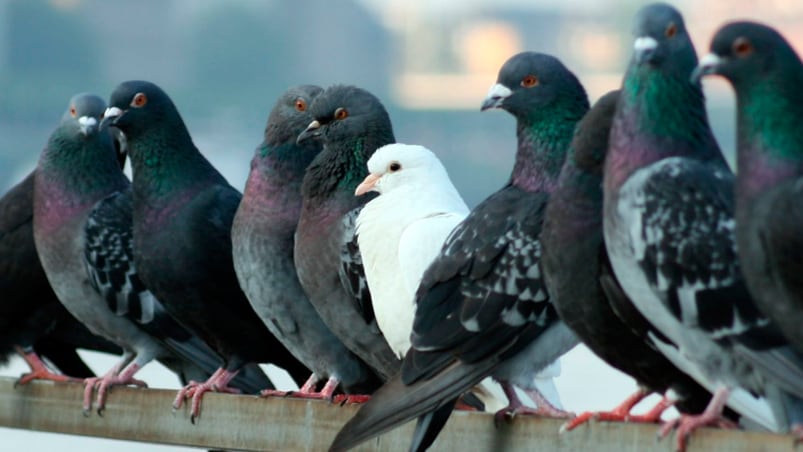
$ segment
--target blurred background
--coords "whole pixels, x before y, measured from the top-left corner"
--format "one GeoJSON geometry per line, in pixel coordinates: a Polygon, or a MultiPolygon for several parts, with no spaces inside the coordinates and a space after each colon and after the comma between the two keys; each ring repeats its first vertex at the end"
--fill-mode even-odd
{"type": "MultiPolygon", "coordinates": [[[[501,111],[480,113],[479,106],[503,61],[522,49],[556,54],[583,81],[592,102],[609,90],[618,88],[632,48],[630,18],[646,2],[631,0],[303,0],[141,0],[134,2],[110,0],[0,0],[0,190],[4,191],[27,175],[74,93],[89,91],[106,98],[120,81],[143,78],[157,83],[173,98],[199,148],[236,188],[243,188],[254,148],[261,142],[265,120],[277,97],[289,86],[308,83],[326,86],[338,83],[358,85],[376,94],[388,108],[398,142],[423,144],[439,154],[459,190],[471,207],[501,186],[507,179],[515,153],[514,119],[501,111]]],[[[705,54],[714,31],[725,21],[739,19],[761,20],[779,29],[800,53],[803,49],[803,3],[799,0],[697,0],[671,1],[683,14],[699,55],[705,54]]],[[[557,381],[565,407],[574,410],[610,408],[634,388],[632,381],[608,368],[580,346],[563,359],[563,374],[557,381]]],[[[49,450],[58,446],[87,450],[157,450],[161,447],[0,429],[3,447],[23,446],[30,450],[49,450]]],[[[705,79],[710,119],[723,150],[731,157],[734,144],[733,95],[722,80],[705,79]]],[[[175,379],[155,364],[141,376],[154,387],[179,387],[175,379]]],[[[104,371],[114,361],[97,354],[87,354],[94,369],[104,371]]],[[[0,370],[0,374],[16,376],[26,368],[17,360],[0,370]]]]}

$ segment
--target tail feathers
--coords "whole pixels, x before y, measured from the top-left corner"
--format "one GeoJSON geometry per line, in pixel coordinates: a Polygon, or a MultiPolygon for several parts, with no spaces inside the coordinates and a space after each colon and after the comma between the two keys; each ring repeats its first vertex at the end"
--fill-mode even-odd
{"type": "Polygon", "coordinates": [[[432,412],[451,402],[490,373],[498,363],[494,360],[486,360],[471,364],[466,364],[456,361],[446,368],[440,374],[429,380],[420,380],[409,386],[405,386],[397,375],[375,393],[372,397],[341,430],[330,447],[330,451],[344,451],[354,447],[367,440],[403,424],[423,414],[432,412]]]}
{"type": "MultiPolygon", "coordinates": [[[[204,380],[210,376],[223,365],[223,361],[216,352],[198,337],[193,336],[186,340],[180,341],[169,338],[165,340],[166,345],[184,362],[181,366],[181,371],[185,378],[197,379],[200,370],[204,380]],[[191,362],[195,369],[186,365],[191,362]]],[[[244,366],[230,384],[247,394],[255,394],[264,389],[274,389],[272,382],[258,365],[253,363],[244,366]]]]}
{"type": "Polygon", "coordinates": [[[769,350],[755,350],[739,345],[733,347],[737,354],[744,357],[757,369],[774,383],[784,390],[803,399],[803,360],[800,355],[789,346],[780,347],[769,350]]]}
{"type": "Polygon", "coordinates": [[[418,419],[414,434],[410,448],[410,452],[424,452],[431,446],[448,420],[458,400],[454,399],[434,411],[421,416],[418,419]]]}
{"type": "Polygon", "coordinates": [[[232,386],[237,388],[248,394],[256,394],[265,389],[276,389],[272,382],[259,365],[255,363],[249,363],[242,367],[239,373],[232,381],[232,386]]]}
{"type": "Polygon", "coordinates": [[[223,363],[221,357],[209,347],[206,343],[196,336],[191,336],[186,340],[178,340],[167,337],[164,341],[166,346],[176,355],[182,359],[196,365],[206,373],[210,375],[216,371],[223,363]]]}

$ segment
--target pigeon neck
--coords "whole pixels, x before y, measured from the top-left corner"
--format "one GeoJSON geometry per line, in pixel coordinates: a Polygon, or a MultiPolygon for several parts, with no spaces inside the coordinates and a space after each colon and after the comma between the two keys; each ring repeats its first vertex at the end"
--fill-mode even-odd
{"type": "Polygon", "coordinates": [[[562,117],[560,121],[547,122],[543,121],[529,123],[520,119],[517,123],[518,146],[515,163],[511,176],[510,184],[529,192],[535,192],[540,191],[551,192],[556,185],[560,169],[563,164],[574,126],[579,117],[574,120],[568,120],[562,117]]]}
{"type": "Polygon", "coordinates": [[[171,133],[165,133],[160,136],[152,136],[137,140],[130,139],[128,144],[132,165],[134,192],[139,196],[144,196],[152,200],[169,197],[172,193],[186,189],[193,186],[205,186],[211,181],[225,183],[225,180],[200,153],[184,128],[171,129],[171,133]]]}
{"type": "Polygon", "coordinates": [[[266,212],[273,218],[279,215],[295,223],[298,218],[298,213],[301,203],[301,184],[305,170],[320,149],[318,145],[310,146],[299,146],[293,143],[286,143],[273,146],[263,143],[256,151],[251,163],[251,169],[246,185],[242,202],[254,209],[259,209],[266,212]]]}
{"type": "MultiPolygon", "coordinates": [[[[66,219],[70,214],[84,211],[109,194],[127,187],[129,183],[119,166],[112,142],[109,136],[79,137],[66,139],[57,133],[50,138],[46,148],[41,155],[36,173],[35,196],[41,201],[37,203],[40,216],[45,217],[51,216],[66,219]]],[[[43,223],[52,223],[47,220],[43,223]]]]}
{"type": "Polygon", "coordinates": [[[757,83],[737,87],[738,173],[738,191],[741,199],[749,199],[782,181],[803,174],[803,129],[799,122],[803,115],[803,75],[797,80],[780,80],[769,77],[757,83]]]}
{"type": "Polygon", "coordinates": [[[611,134],[611,148],[606,160],[605,178],[607,187],[619,187],[636,170],[668,157],[681,156],[707,161],[714,160],[726,164],[709,126],[704,105],[704,99],[700,85],[690,83],[687,77],[671,76],[642,64],[631,68],[625,78],[619,103],[611,134]]]}
{"type": "Polygon", "coordinates": [[[353,199],[356,188],[368,174],[367,161],[379,147],[396,142],[391,133],[390,137],[380,136],[370,136],[366,135],[357,137],[352,142],[333,144],[326,144],[323,149],[308,167],[302,187],[302,192],[307,199],[323,201],[337,195],[345,196],[349,199],[353,199]]]}

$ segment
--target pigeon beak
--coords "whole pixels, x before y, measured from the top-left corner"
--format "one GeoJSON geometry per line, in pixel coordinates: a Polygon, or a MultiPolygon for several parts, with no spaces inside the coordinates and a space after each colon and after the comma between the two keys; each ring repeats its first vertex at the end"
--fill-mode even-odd
{"type": "Polygon", "coordinates": [[[311,138],[318,138],[321,134],[320,128],[321,126],[320,121],[314,120],[308,126],[297,138],[296,143],[299,144],[311,138]]]}
{"type": "Polygon", "coordinates": [[[378,183],[381,178],[381,175],[369,174],[364,180],[363,182],[358,185],[355,191],[355,196],[360,196],[375,189],[376,184],[378,183]]]}
{"type": "Polygon", "coordinates": [[[122,116],[125,112],[117,107],[110,107],[105,110],[100,126],[101,128],[106,127],[110,125],[114,125],[117,119],[122,116]]]}
{"type": "Polygon", "coordinates": [[[513,93],[510,89],[499,83],[492,85],[486,97],[482,103],[480,111],[483,111],[494,108],[501,108],[503,102],[513,93]]]}
{"type": "Polygon", "coordinates": [[[98,130],[98,121],[95,117],[85,116],[80,116],[78,120],[80,131],[84,136],[88,136],[94,133],[98,130]]]}
{"type": "Polygon", "coordinates": [[[658,46],[658,42],[654,38],[647,36],[641,36],[636,39],[634,43],[635,60],[639,65],[652,59],[658,46]]]}
{"type": "Polygon", "coordinates": [[[712,74],[716,74],[722,62],[722,58],[713,53],[709,53],[700,59],[698,66],[695,68],[690,77],[690,81],[693,83],[699,83],[703,76],[712,74]]]}

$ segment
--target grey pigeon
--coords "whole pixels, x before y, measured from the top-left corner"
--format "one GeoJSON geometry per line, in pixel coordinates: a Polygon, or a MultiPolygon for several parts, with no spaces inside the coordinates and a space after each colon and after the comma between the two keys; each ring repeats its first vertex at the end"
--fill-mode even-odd
{"type": "Polygon", "coordinates": [[[88,240],[84,229],[95,205],[109,195],[126,188],[128,183],[117,162],[111,136],[107,130],[101,130],[98,126],[105,107],[103,100],[95,96],[83,94],[74,96],[58,128],[52,134],[40,158],[34,181],[33,228],[35,243],[43,267],[53,289],[66,308],[93,332],[111,340],[124,349],[123,359],[102,378],[87,378],[84,402],[85,413],[91,408],[91,397],[94,387],[98,386],[98,410],[102,410],[105,402],[105,392],[110,385],[131,384],[145,386],[144,382],[132,378],[137,371],[155,357],[170,354],[127,318],[116,315],[106,304],[102,296],[93,288],[85,259],[85,249],[88,240]]]}
{"type": "Polygon", "coordinates": [[[803,375],[798,357],[788,356],[788,346],[767,318],[758,311],[743,284],[734,237],[733,202],[733,177],[708,125],[700,83],[689,83],[689,78],[698,61],[680,13],[667,4],[651,4],[639,10],[634,21],[634,53],[623,82],[621,95],[611,131],[610,146],[604,169],[604,238],[615,276],[640,312],[676,347],[662,346],[659,336],[652,337],[665,356],[715,394],[706,410],[698,416],[682,415],[680,419],[665,425],[663,435],[676,424],[678,447],[684,449],[686,436],[700,426],[719,423],[725,402],[744,415],[774,429],[785,430],[790,419],[802,415],[798,398],[803,394],[803,375]],[[739,388],[768,397],[758,402],[739,388]],[[743,395],[742,406],[734,405],[743,395]]]}
{"type": "Polygon", "coordinates": [[[354,197],[354,190],[367,175],[366,163],[377,148],[395,141],[390,119],[383,105],[374,95],[358,87],[337,85],[327,89],[316,97],[309,110],[313,120],[298,137],[298,144],[317,139],[324,147],[307,169],[301,188],[303,202],[296,234],[294,257],[298,277],[305,292],[322,319],[349,349],[373,369],[384,380],[398,372],[400,363],[377,327],[354,230],[356,218],[360,210],[370,197],[354,197]]]}
{"type": "Polygon", "coordinates": [[[775,30],[768,26],[749,22],[735,22],[723,26],[715,35],[711,44],[711,52],[701,60],[697,76],[704,74],[721,74],[731,83],[736,93],[737,105],[738,170],[736,181],[736,236],[745,279],[760,309],[777,323],[785,335],[799,352],[803,352],[803,243],[800,234],[803,218],[803,130],[800,126],[803,116],[803,64],[788,42],[775,30]]]}
{"type": "Polygon", "coordinates": [[[162,304],[169,314],[210,346],[222,359],[221,367],[205,382],[193,381],[179,392],[173,407],[179,408],[186,397],[192,397],[190,412],[192,422],[199,416],[203,394],[210,391],[240,392],[229,384],[246,365],[261,362],[271,362],[287,370],[298,383],[309,373],[267,329],[253,310],[239,286],[232,261],[231,224],[241,196],[202,155],[195,146],[177,109],[166,93],[152,82],[129,81],[121,84],[114,90],[104,120],[120,130],[125,136],[133,172],[133,258],[141,280],[162,304]]]}
{"type": "MultiPolygon", "coordinates": [[[[232,238],[234,265],[241,287],[250,300],[252,306],[268,328],[294,356],[314,372],[295,396],[330,399],[339,385],[348,392],[371,393],[382,381],[331,332],[307,298],[299,282],[293,262],[294,236],[301,208],[301,184],[306,168],[321,149],[320,143],[310,141],[296,145],[296,138],[312,121],[309,111],[310,104],[322,91],[320,87],[305,85],[291,88],[278,99],[268,119],[263,142],[257,147],[244,193],[232,225],[232,238]],[[315,392],[319,380],[327,381],[320,392],[315,392]]],[[[278,391],[265,391],[264,395],[282,393],[278,391]]]]}
{"type": "Polygon", "coordinates": [[[648,336],[657,332],[638,311],[622,290],[612,271],[602,236],[602,171],[609,140],[609,133],[620,91],[612,91],[599,99],[578,125],[555,191],[547,207],[541,239],[543,247],[541,262],[548,291],[559,315],[588,347],[593,352],[611,366],[634,378],[640,386],[639,390],[610,412],[585,412],[568,422],[563,430],[570,430],[592,418],[606,421],[657,422],[664,411],[673,405],[682,413],[700,413],[711,399],[710,393],[674,365],[652,343],[648,336]],[[670,388],[675,394],[672,400],[665,397],[648,412],[642,415],[631,414],[631,409],[652,392],[666,393],[670,388]]]}
{"type": "MultiPolygon", "coordinates": [[[[412,346],[404,360],[401,374],[384,385],[340,431],[331,446],[331,450],[346,450],[420,415],[411,450],[422,450],[429,446],[448,418],[457,397],[489,375],[501,383],[511,403],[497,417],[533,411],[522,405],[513,387],[519,387],[538,398],[532,385],[536,373],[576,345],[577,339],[557,316],[542,279],[539,262],[541,253],[540,234],[545,206],[554,188],[576,123],[588,109],[587,96],[580,82],[558,59],[545,54],[526,52],[511,57],[503,66],[481,109],[502,108],[516,117],[518,142],[516,161],[508,184],[478,205],[450,235],[441,252],[424,274],[416,296],[418,304],[413,325],[412,346]]],[[[567,415],[537,401],[540,413],[567,415]]]]}

